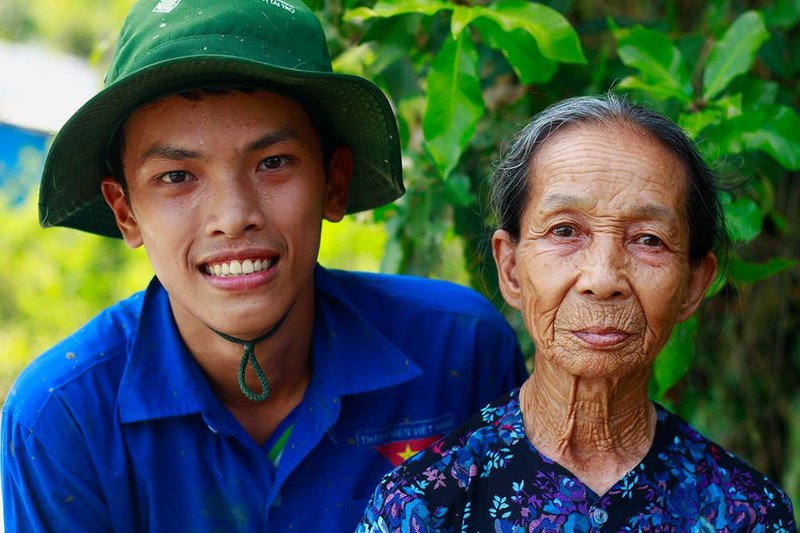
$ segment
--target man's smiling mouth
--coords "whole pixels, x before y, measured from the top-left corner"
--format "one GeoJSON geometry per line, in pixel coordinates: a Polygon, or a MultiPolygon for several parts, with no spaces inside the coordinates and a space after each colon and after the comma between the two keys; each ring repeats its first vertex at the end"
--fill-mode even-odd
{"type": "Polygon", "coordinates": [[[232,260],[228,262],[223,262],[205,265],[203,268],[206,274],[217,277],[229,277],[245,275],[267,270],[273,266],[277,261],[277,257],[273,257],[268,259],[257,259],[232,260]]]}

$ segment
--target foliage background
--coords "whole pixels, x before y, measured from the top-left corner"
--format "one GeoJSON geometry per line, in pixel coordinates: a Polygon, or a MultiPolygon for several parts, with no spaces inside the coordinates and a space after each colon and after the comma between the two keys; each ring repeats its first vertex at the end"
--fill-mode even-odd
{"type": "MultiPolygon", "coordinates": [[[[533,351],[517,316],[506,309],[496,289],[496,275],[487,244],[492,221],[486,212],[486,186],[501,140],[535,112],[564,97],[614,90],[657,108],[686,127],[728,187],[723,197],[736,249],[697,318],[678,328],[656,364],[651,394],[690,420],[697,428],[774,477],[800,504],[800,431],[800,277],[796,261],[800,253],[800,0],[753,1],[719,0],[602,1],[440,0],[311,0],[323,21],[338,70],[364,75],[382,86],[395,106],[403,139],[406,195],[396,204],[325,227],[321,263],[335,267],[419,274],[471,285],[490,297],[516,327],[526,353],[533,351]]],[[[0,391],[3,395],[28,360],[110,303],[144,286],[151,274],[143,252],[126,250],[121,243],[61,229],[40,230],[35,224],[35,196],[23,204],[0,203],[0,246],[9,263],[0,273],[0,391]]],[[[0,39],[37,42],[87,58],[103,72],[130,0],[0,0],[0,39]]]]}

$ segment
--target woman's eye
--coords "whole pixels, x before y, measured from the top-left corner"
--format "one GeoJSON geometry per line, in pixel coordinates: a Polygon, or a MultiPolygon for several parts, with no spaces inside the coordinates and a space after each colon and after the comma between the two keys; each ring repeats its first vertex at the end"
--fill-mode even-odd
{"type": "Polygon", "coordinates": [[[576,235],[576,230],[572,226],[564,225],[555,226],[551,231],[552,234],[559,237],[572,237],[576,235]]]}
{"type": "Polygon", "coordinates": [[[649,234],[645,234],[638,237],[637,242],[645,246],[652,247],[658,247],[663,245],[663,241],[659,238],[653,235],[649,234]]]}
{"type": "Polygon", "coordinates": [[[162,174],[160,177],[161,181],[170,184],[179,184],[189,180],[189,173],[184,171],[172,171],[162,174]]]}
{"type": "Polygon", "coordinates": [[[271,156],[261,161],[258,169],[266,169],[268,170],[281,168],[284,165],[286,158],[282,156],[271,156]]]}

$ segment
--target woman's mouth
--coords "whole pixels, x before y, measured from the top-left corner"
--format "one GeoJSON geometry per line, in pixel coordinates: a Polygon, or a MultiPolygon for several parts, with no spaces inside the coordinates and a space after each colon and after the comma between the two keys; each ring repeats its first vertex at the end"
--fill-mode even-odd
{"type": "Polygon", "coordinates": [[[596,348],[610,348],[622,343],[631,336],[629,333],[613,328],[590,328],[574,331],[572,333],[585,343],[596,348]]]}
{"type": "Polygon", "coordinates": [[[249,258],[242,260],[234,260],[204,265],[203,269],[206,274],[216,277],[230,277],[246,275],[267,270],[276,264],[278,257],[266,258],[268,259],[254,258],[249,258]]]}

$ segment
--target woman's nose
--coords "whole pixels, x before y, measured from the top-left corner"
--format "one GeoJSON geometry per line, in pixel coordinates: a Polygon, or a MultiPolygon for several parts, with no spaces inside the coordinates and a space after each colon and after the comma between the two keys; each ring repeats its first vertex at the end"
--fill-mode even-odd
{"type": "Polygon", "coordinates": [[[206,223],[206,233],[210,235],[221,234],[231,238],[239,238],[248,232],[262,228],[266,222],[266,215],[262,200],[262,195],[252,183],[245,179],[232,178],[215,185],[213,189],[213,193],[209,196],[207,209],[209,213],[206,223]]]}
{"type": "Polygon", "coordinates": [[[595,237],[583,253],[582,262],[579,266],[580,274],[576,284],[576,289],[583,295],[603,300],[610,299],[623,299],[629,297],[631,290],[627,269],[627,264],[624,245],[612,238],[605,237],[595,237]]]}

